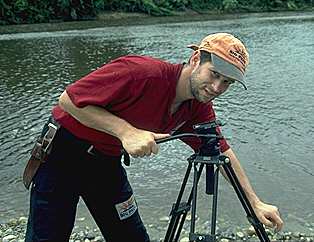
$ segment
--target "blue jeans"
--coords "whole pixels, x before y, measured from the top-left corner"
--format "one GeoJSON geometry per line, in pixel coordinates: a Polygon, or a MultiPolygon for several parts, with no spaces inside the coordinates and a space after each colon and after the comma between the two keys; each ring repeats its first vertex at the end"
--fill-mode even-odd
{"type": "Polygon", "coordinates": [[[61,127],[58,131],[55,138],[51,152],[46,161],[40,167],[35,175],[31,189],[30,202],[30,210],[25,240],[26,242],[49,241],[61,242],[69,240],[74,225],[77,205],[80,197],[83,199],[100,230],[107,242],[123,242],[127,241],[146,242],[150,241],[148,235],[140,217],[136,203],[134,199],[132,189],[128,181],[126,172],[121,163],[121,157],[106,156],[98,153],[93,155],[88,153],[89,144],[82,140],[77,138],[65,129],[61,127]]]}

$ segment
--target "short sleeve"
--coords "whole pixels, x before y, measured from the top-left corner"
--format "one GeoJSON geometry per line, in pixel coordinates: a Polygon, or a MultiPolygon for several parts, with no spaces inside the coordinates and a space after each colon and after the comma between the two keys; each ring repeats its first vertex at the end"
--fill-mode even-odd
{"type": "Polygon", "coordinates": [[[113,102],[126,100],[130,94],[133,79],[129,72],[127,64],[123,61],[118,59],[117,60],[109,63],[101,67],[82,78],[67,87],[66,91],[69,96],[71,100],[76,106],[80,108],[84,107],[88,105],[95,105],[105,107],[113,102]]]}
{"type": "MultiPolygon", "coordinates": [[[[206,122],[213,121],[216,119],[216,116],[211,102],[206,104],[201,103],[197,103],[192,101],[191,107],[191,111],[193,114],[190,120],[183,125],[178,132],[183,133],[190,132],[194,132],[193,127],[193,125],[206,122]]],[[[201,142],[201,140],[196,138],[183,138],[182,141],[189,145],[194,151],[196,151],[200,148],[201,142]]],[[[220,140],[220,150],[222,153],[229,149],[230,147],[225,139],[224,138],[220,140]]],[[[221,132],[220,128],[217,128],[218,133],[221,134],[221,132]]]]}

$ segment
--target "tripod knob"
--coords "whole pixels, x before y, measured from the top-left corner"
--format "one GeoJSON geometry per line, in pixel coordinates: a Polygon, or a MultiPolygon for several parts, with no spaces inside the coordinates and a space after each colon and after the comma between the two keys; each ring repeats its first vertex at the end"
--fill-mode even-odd
{"type": "Polygon", "coordinates": [[[229,157],[224,155],[220,155],[219,158],[219,160],[223,162],[225,164],[229,164],[230,162],[230,158],[229,157]]]}
{"type": "Polygon", "coordinates": [[[203,236],[199,236],[198,239],[198,241],[202,241],[206,238],[203,236]]]}

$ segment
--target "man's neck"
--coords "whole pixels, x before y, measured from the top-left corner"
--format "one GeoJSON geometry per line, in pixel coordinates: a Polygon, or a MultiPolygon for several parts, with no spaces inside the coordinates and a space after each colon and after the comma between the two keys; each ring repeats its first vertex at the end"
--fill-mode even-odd
{"type": "Polygon", "coordinates": [[[174,106],[179,105],[183,102],[189,99],[192,99],[193,97],[191,93],[190,80],[191,75],[192,71],[192,67],[189,65],[185,65],[182,70],[176,87],[176,96],[173,104],[174,106]]]}

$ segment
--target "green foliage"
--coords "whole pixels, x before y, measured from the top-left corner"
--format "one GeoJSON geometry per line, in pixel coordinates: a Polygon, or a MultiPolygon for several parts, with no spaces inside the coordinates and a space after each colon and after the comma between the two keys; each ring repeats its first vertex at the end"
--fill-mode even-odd
{"type": "Polygon", "coordinates": [[[189,7],[191,7],[191,9],[202,12],[202,11],[209,10],[222,10],[223,8],[222,0],[210,0],[212,1],[204,0],[190,0],[188,6],[189,7]]]}
{"type": "Polygon", "coordinates": [[[229,11],[235,10],[238,9],[239,4],[237,0],[223,0],[223,6],[224,10],[229,11]]]}
{"type": "Polygon", "coordinates": [[[52,20],[77,20],[90,19],[95,17],[97,12],[106,10],[111,11],[141,12],[156,16],[173,14],[173,11],[180,11],[188,9],[192,9],[199,12],[214,11],[232,12],[243,11],[265,11],[288,10],[313,9],[314,5],[314,0],[0,0],[0,24],[9,24],[32,23],[48,22],[52,20]]]}
{"type": "Polygon", "coordinates": [[[288,1],[287,4],[287,8],[290,10],[297,10],[298,8],[296,3],[292,1],[288,1]]]}

